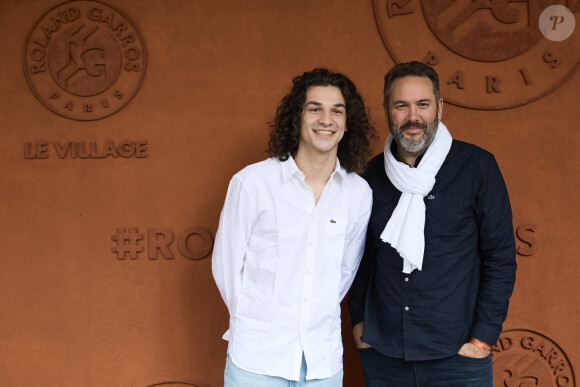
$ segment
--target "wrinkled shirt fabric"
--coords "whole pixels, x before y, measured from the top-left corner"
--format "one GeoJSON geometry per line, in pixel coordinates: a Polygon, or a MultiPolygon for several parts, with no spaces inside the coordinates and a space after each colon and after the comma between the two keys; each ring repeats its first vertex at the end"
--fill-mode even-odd
{"type": "Polygon", "coordinates": [[[214,278],[230,314],[229,327],[223,338],[229,341],[228,352],[235,365],[249,372],[280,377],[290,380],[299,380],[303,353],[307,364],[307,380],[331,377],[342,369],[342,353],[340,303],[351,285],[362,256],[372,201],[372,193],[367,183],[358,175],[346,172],[338,162],[316,205],[313,193],[291,156],[286,162],[273,158],[246,167],[231,179],[215,240],[212,264],[214,278]]]}

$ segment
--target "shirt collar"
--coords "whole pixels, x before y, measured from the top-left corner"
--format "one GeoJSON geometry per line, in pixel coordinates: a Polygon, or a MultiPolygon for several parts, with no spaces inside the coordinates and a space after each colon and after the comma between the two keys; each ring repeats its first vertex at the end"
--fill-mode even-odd
{"type": "Polygon", "coordinates": [[[343,179],[345,178],[347,173],[345,169],[342,167],[338,158],[338,156],[336,160],[335,168],[332,174],[331,175],[331,179],[333,175],[336,174],[340,175],[343,179]]]}
{"type": "MultiPolygon", "coordinates": [[[[282,172],[283,180],[286,181],[292,177],[296,175],[303,177],[304,173],[299,169],[291,155],[288,155],[288,159],[285,161],[281,161],[277,159],[280,164],[282,172]]],[[[344,179],[347,173],[345,169],[341,167],[339,160],[337,156],[334,172],[330,176],[331,180],[335,174],[340,176],[344,179]]]]}

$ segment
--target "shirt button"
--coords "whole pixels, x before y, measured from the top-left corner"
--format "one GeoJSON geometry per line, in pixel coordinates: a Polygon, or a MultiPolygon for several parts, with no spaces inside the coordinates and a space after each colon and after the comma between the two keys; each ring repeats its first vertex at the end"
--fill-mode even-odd
{"type": "Polygon", "coordinates": [[[306,299],[305,298],[304,303],[307,303],[309,301],[306,299]]]}
{"type": "Polygon", "coordinates": [[[312,242],[310,242],[309,245],[312,246],[315,244],[312,242]]]}
{"type": "Polygon", "coordinates": [[[408,282],[409,280],[409,279],[407,276],[405,279],[405,282],[408,282]]]}
{"type": "Polygon", "coordinates": [[[406,307],[404,308],[406,312],[407,311],[409,310],[409,307],[406,307]]]}

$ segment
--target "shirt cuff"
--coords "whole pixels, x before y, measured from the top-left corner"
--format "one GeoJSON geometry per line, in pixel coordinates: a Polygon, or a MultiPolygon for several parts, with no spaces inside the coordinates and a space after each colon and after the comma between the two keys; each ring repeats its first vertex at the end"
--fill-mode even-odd
{"type": "Polygon", "coordinates": [[[349,297],[348,301],[349,311],[351,319],[351,323],[352,327],[365,320],[364,319],[364,301],[362,302],[356,301],[351,297],[349,297]]]}
{"type": "Polygon", "coordinates": [[[492,345],[493,347],[497,343],[501,330],[498,331],[497,329],[492,327],[488,325],[476,324],[472,329],[470,337],[483,341],[492,345]]]}

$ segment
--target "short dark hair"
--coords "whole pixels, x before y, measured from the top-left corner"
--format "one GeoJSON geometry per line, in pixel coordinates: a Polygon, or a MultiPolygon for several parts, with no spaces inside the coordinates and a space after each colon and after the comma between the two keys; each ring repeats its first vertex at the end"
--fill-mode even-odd
{"type": "Polygon", "coordinates": [[[270,125],[270,139],[267,153],[272,157],[275,157],[282,161],[288,160],[289,156],[295,157],[298,149],[300,134],[303,106],[306,101],[306,94],[310,87],[317,86],[334,86],[340,89],[346,103],[346,126],[347,130],[338,145],[337,155],[341,165],[347,172],[363,172],[368,157],[372,154],[370,140],[376,137],[374,127],[369,123],[368,113],[363,100],[352,81],[340,73],[335,73],[323,68],[318,68],[296,77],[292,80],[293,85],[291,90],[282,100],[277,109],[275,119],[270,125]]]}
{"type": "Polygon", "coordinates": [[[415,61],[400,63],[396,65],[385,75],[384,82],[384,97],[383,104],[386,108],[388,104],[392,84],[396,79],[408,76],[426,77],[431,80],[437,106],[439,105],[440,95],[439,78],[435,70],[431,67],[421,62],[415,61]]]}

